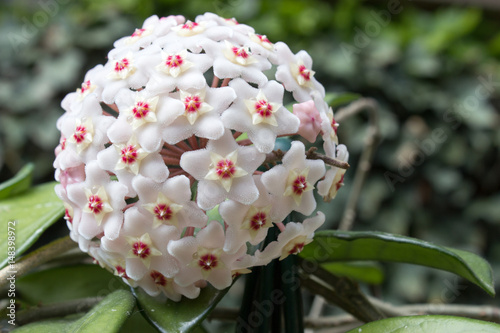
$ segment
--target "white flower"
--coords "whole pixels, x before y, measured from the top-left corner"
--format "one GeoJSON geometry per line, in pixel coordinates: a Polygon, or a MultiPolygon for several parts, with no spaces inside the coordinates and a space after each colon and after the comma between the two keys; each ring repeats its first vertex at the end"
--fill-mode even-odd
{"type": "Polygon", "coordinates": [[[184,153],[181,158],[180,165],[183,169],[199,181],[197,203],[203,209],[210,209],[228,198],[246,204],[250,204],[256,200],[258,196],[258,190],[251,175],[264,160],[265,155],[258,152],[255,148],[240,146],[237,144],[228,130],[219,140],[210,140],[206,149],[198,150],[184,153]]]}
{"type": "Polygon", "coordinates": [[[305,215],[310,215],[316,207],[316,202],[312,190],[315,184],[325,173],[325,169],[324,162],[320,160],[307,160],[305,157],[305,145],[298,141],[294,141],[289,151],[285,154],[282,165],[278,165],[266,172],[262,174],[262,182],[266,188],[276,199],[276,212],[273,216],[273,220],[277,221],[281,221],[293,210],[297,211],[305,215]]]}
{"type": "Polygon", "coordinates": [[[55,124],[61,135],[54,162],[57,196],[64,202],[66,223],[71,238],[101,266],[119,277],[128,285],[142,288],[151,296],[162,295],[177,302],[183,297],[196,298],[208,283],[219,289],[229,287],[236,276],[251,272],[251,268],[300,251],[324,219],[322,213],[301,223],[292,221],[284,227],[282,220],[294,210],[308,216],[316,209],[315,190],[327,200],[333,198],[342,183],[344,170],[330,167],[326,174],[323,160],[306,160],[306,146],[298,140],[298,134],[317,145],[322,143],[327,157],[347,160],[347,149],[338,143],[333,112],[324,101],[325,90],[314,77],[311,57],[303,50],[294,55],[284,43],[271,43],[267,37],[233,18],[224,18],[212,13],[206,13],[191,21],[181,16],[151,17],[139,28],[115,42],[105,65],[97,65],[86,74],[80,86],[64,98],[61,105],[65,112],[55,124]],[[247,245],[258,246],[268,234],[275,233],[271,228],[283,230],[276,241],[254,255],[247,253],[247,245]],[[292,141],[291,148],[283,153],[272,149],[288,140],[292,141]],[[207,222],[210,216],[218,212],[224,222],[207,222]],[[285,108],[283,104],[293,105],[301,120],[285,108]]]}
{"type": "Polygon", "coordinates": [[[290,255],[300,253],[306,245],[313,241],[314,232],[324,223],[325,217],[323,213],[319,212],[316,216],[306,219],[303,223],[291,222],[287,223],[284,231],[279,234],[277,241],[270,242],[262,252],[257,250],[255,254],[256,261],[256,265],[265,265],[275,258],[279,256],[279,260],[283,260],[290,255]]]}
{"type": "Polygon", "coordinates": [[[211,221],[207,227],[199,231],[196,237],[190,236],[175,241],[171,241],[168,245],[168,252],[178,260],[182,268],[180,272],[175,277],[175,282],[182,286],[188,286],[199,280],[205,280],[212,284],[216,289],[223,289],[228,287],[232,282],[232,267],[236,260],[243,256],[246,251],[246,246],[243,244],[237,252],[233,254],[229,254],[223,251],[223,247],[225,238],[224,231],[220,223],[216,221],[211,221]]]}
{"type": "MultiPolygon", "coordinates": [[[[335,198],[338,191],[343,185],[344,175],[347,170],[332,166],[331,166],[326,173],[324,180],[323,180],[318,183],[318,193],[323,196],[325,201],[329,201],[335,198]]],[[[349,154],[345,145],[338,145],[337,148],[337,154],[336,158],[347,163],[349,154]]]]}
{"type": "Polygon", "coordinates": [[[261,152],[267,153],[273,150],[277,135],[292,134],[297,132],[299,124],[298,118],[292,114],[278,102],[283,102],[283,87],[275,81],[268,81],[260,90],[252,87],[242,79],[234,79],[229,84],[235,91],[239,98],[234,102],[230,108],[223,113],[221,118],[226,127],[242,132],[246,132],[249,138],[261,152]]]}

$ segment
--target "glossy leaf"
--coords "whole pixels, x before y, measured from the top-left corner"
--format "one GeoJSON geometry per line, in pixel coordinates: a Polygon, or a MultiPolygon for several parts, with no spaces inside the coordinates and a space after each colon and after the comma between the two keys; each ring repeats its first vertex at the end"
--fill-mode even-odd
{"type": "Polygon", "coordinates": [[[25,166],[12,178],[0,184],[0,200],[13,196],[22,192],[26,190],[30,187],[34,168],[34,164],[30,163],[25,166]]]}
{"type": "Polygon", "coordinates": [[[18,333],[46,333],[60,332],[83,333],[89,333],[102,332],[111,333],[118,332],[125,321],[131,314],[135,304],[135,299],[129,291],[123,290],[117,290],[105,298],[100,302],[85,315],[76,321],[70,322],[62,320],[51,321],[29,324],[21,327],[13,332],[18,333]]]}
{"type": "Polygon", "coordinates": [[[349,331],[346,333],[378,333],[382,332],[387,333],[440,333],[444,332],[463,333],[500,333],[500,325],[489,322],[460,317],[433,315],[426,315],[424,316],[419,316],[399,317],[389,318],[369,323],[349,331]]]}
{"type": "Polygon", "coordinates": [[[161,332],[176,332],[180,333],[191,332],[196,329],[227,292],[229,288],[222,290],[218,290],[209,285],[202,289],[198,298],[192,300],[183,297],[180,302],[176,302],[159,297],[151,297],[146,292],[139,288],[133,289],[133,292],[137,299],[138,305],[142,311],[141,313],[161,332]]]}
{"type": "Polygon", "coordinates": [[[377,285],[381,284],[384,280],[384,273],[381,267],[375,263],[371,262],[331,262],[329,263],[325,263],[321,265],[324,269],[333,274],[338,276],[349,277],[354,279],[358,281],[370,284],[377,285]]]}
{"type": "Polygon", "coordinates": [[[317,232],[315,236],[315,241],[305,247],[301,254],[302,257],[321,262],[365,260],[387,261],[409,263],[441,269],[457,274],[481,287],[491,295],[495,294],[491,268],[485,260],[470,252],[439,246],[417,239],[393,234],[378,232],[350,232],[329,230],[317,232]]]}
{"type": "Polygon", "coordinates": [[[82,264],[70,266],[58,267],[34,272],[18,278],[16,282],[16,288],[21,296],[22,300],[34,305],[41,303],[45,304],[87,297],[100,297],[105,296],[118,289],[129,289],[118,277],[97,265],[86,265],[82,264]]]}
{"type": "Polygon", "coordinates": [[[0,233],[0,267],[4,267],[8,261],[7,250],[8,231],[12,231],[15,238],[16,257],[20,255],[34,243],[47,228],[64,215],[64,207],[62,202],[56,195],[54,191],[55,182],[50,182],[35,187],[23,193],[7,199],[0,201],[0,225],[4,228],[0,233]]]}

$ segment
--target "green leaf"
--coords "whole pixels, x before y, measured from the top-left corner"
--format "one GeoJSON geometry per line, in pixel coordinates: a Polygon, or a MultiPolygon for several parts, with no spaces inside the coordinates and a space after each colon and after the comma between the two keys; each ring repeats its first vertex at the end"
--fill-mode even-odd
{"type": "Polygon", "coordinates": [[[378,333],[382,332],[387,333],[440,333],[444,332],[463,333],[500,333],[500,325],[489,322],[460,317],[435,315],[425,315],[421,316],[397,317],[384,319],[377,321],[371,322],[349,331],[346,333],[378,333]]]}
{"type": "Polygon", "coordinates": [[[355,93],[351,93],[345,92],[347,93],[330,93],[326,94],[325,99],[328,105],[334,108],[343,105],[348,104],[360,98],[362,96],[360,95],[355,93]]]}
{"type": "Polygon", "coordinates": [[[329,263],[325,263],[321,265],[324,269],[335,275],[339,276],[348,277],[352,278],[358,281],[364,282],[368,284],[379,285],[384,281],[384,273],[382,269],[378,264],[371,262],[331,262],[329,263]]]}
{"type": "Polygon", "coordinates": [[[0,184],[0,200],[13,196],[26,190],[30,187],[34,168],[34,164],[30,163],[25,166],[12,178],[0,184]]]}
{"type": "Polygon", "coordinates": [[[329,230],[317,232],[313,242],[305,247],[301,254],[302,257],[321,262],[361,260],[370,260],[400,262],[421,265],[445,270],[457,274],[481,287],[491,295],[495,294],[491,268],[485,260],[472,253],[460,250],[435,245],[431,243],[409,237],[379,232],[350,232],[329,230]]]}
{"type": "Polygon", "coordinates": [[[89,333],[102,332],[111,333],[118,332],[125,321],[131,314],[135,304],[135,300],[133,296],[129,291],[123,290],[117,290],[105,298],[84,316],[77,320],[72,322],[58,321],[51,321],[29,324],[12,331],[16,333],[46,333],[60,332],[83,333],[89,333]]]}
{"type": "Polygon", "coordinates": [[[183,297],[180,302],[176,302],[162,298],[150,296],[140,288],[133,289],[133,292],[137,299],[138,305],[143,315],[161,332],[177,332],[179,333],[192,332],[213,309],[226,293],[230,289],[219,290],[209,285],[202,289],[198,298],[194,299],[188,299],[183,297]]]}
{"type": "Polygon", "coordinates": [[[8,238],[9,236],[8,231],[12,231],[15,238],[16,257],[20,255],[32,245],[48,227],[58,220],[64,213],[64,206],[62,202],[56,195],[54,189],[56,182],[50,182],[35,187],[23,193],[8,199],[0,201],[0,224],[4,229],[0,231],[0,267],[4,267],[9,260],[7,252],[8,238]]]}
{"type": "Polygon", "coordinates": [[[17,279],[16,283],[16,287],[23,300],[35,305],[41,303],[46,304],[74,299],[89,297],[104,296],[118,289],[129,289],[121,280],[121,279],[97,265],[79,265],[57,267],[28,274],[17,279]]]}

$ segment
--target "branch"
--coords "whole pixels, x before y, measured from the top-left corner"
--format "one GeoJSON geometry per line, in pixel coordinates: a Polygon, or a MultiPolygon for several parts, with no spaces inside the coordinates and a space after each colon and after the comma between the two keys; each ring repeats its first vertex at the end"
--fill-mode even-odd
{"type": "Polygon", "coordinates": [[[23,325],[45,319],[63,317],[73,314],[80,313],[85,313],[102,300],[102,297],[90,297],[88,298],[78,299],[31,308],[21,311],[17,314],[16,319],[19,325],[23,325]]]}
{"type": "Polygon", "coordinates": [[[355,173],[353,185],[347,202],[345,211],[338,230],[351,230],[356,214],[356,208],[361,192],[364,183],[368,173],[371,168],[374,152],[379,140],[378,108],[378,104],[374,99],[366,98],[362,98],[350,104],[346,107],[339,110],[336,114],[335,118],[337,122],[341,122],[342,120],[366,110],[368,112],[369,120],[369,125],[365,140],[365,146],[360,158],[358,166],[355,173]]]}
{"type": "MultiPolygon", "coordinates": [[[[346,162],[333,158],[327,156],[319,153],[316,153],[317,147],[311,147],[306,153],[306,159],[314,159],[318,160],[318,159],[323,161],[327,164],[340,168],[347,169],[351,166],[346,162]]],[[[275,163],[277,161],[281,161],[283,157],[286,152],[281,151],[283,150],[277,149],[279,150],[274,150],[266,155],[266,158],[263,164],[275,163]]]]}
{"type": "Polygon", "coordinates": [[[349,278],[342,277],[338,277],[330,273],[318,266],[313,275],[307,275],[303,274],[301,277],[301,283],[313,293],[321,295],[329,302],[335,304],[361,321],[366,322],[374,321],[385,318],[384,314],[375,307],[360,290],[358,284],[349,278]]]}
{"type": "Polygon", "coordinates": [[[393,305],[372,297],[368,297],[371,302],[389,317],[426,314],[435,315],[451,315],[489,321],[497,323],[500,323],[500,308],[493,306],[478,306],[466,305],[444,304],[418,304],[398,306],[393,305]]]}
{"type": "Polygon", "coordinates": [[[26,273],[32,269],[46,262],[71,249],[77,247],[77,244],[68,236],[56,240],[28,254],[20,259],[19,261],[12,265],[8,265],[1,270],[0,271],[0,289],[6,286],[9,282],[8,278],[15,272],[15,276],[18,277],[26,273]]]}

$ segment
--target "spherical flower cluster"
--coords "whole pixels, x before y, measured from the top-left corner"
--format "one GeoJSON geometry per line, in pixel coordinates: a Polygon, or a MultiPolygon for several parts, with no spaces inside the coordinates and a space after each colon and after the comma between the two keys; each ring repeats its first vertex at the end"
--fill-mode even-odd
{"type": "Polygon", "coordinates": [[[176,301],[183,296],[195,299],[206,282],[219,289],[228,288],[235,276],[249,272],[252,266],[265,264],[276,258],[298,253],[312,239],[314,232],[325,220],[321,212],[300,222],[282,223],[293,210],[310,217],[316,207],[314,189],[327,200],[334,197],[342,182],[343,170],[324,162],[337,158],[346,161],[348,156],[345,146],[337,144],[337,127],[332,111],[324,101],[324,87],[315,80],[311,57],[303,50],[295,54],[282,42],[274,44],[248,26],[207,12],[190,22],[180,16],[150,17],[132,35],[116,41],[105,65],[99,65],[88,72],[80,88],[66,96],[62,103],[65,113],[56,124],[62,135],[54,163],[57,181],[56,192],[64,202],[70,235],[80,248],[131,286],[140,286],[151,295],[163,294],[176,301]],[[259,245],[274,225],[282,231],[276,240],[251,255],[246,244],[259,245]],[[322,139],[325,155],[310,155],[303,140],[311,142],[322,139]],[[290,137],[291,147],[285,152],[274,150],[277,137],[290,137]],[[218,211],[223,221],[209,221],[208,213],[218,211]],[[283,105],[293,100],[293,114],[283,105]]]}

